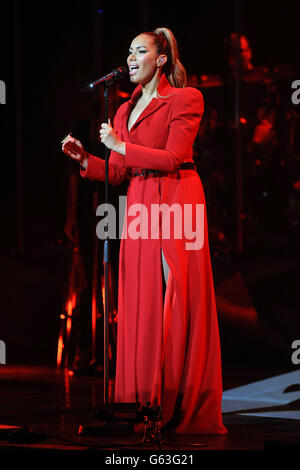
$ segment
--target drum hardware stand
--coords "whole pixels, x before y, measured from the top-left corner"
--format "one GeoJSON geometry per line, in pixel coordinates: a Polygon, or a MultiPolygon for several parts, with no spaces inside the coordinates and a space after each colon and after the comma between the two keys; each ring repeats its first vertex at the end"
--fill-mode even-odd
{"type": "Polygon", "coordinates": [[[142,419],[144,424],[145,430],[143,438],[141,442],[144,444],[159,443],[161,440],[161,407],[151,407],[151,403],[149,401],[146,405],[141,408],[138,412],[138,416],[142,419]]]}
{"type": "Polygon", "coordinates": [[[235,54],[236,64],[235,70],[236,74],[235,85],[235,172],[236,194],[236,251],[239,256],[243,251],[243,223],[241,215],[242,213],[242,132],[240,118],[240,109],[241,87],[241,68],[240,45],[240,6],[237,0],[235,7],[235,18],[237,38],[235,54]]]}

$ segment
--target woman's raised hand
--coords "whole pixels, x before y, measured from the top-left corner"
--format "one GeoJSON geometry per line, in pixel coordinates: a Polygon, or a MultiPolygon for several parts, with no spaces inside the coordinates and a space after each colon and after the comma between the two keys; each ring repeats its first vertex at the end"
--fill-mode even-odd
{"type": "Polygon", "coordinates": [[[110,118],[108,123],[102,123],[100,129],[99,128],[100,139],[101,141],[108,149],[113,150],[121,154],[125,155],[125,145],[123,141],[121,141],[111,125],[111,123],[110,118]]]}
{"type": "Polygon", "coordinates": [[[61,141],[62,145],[62,151],[73,159],[77,161],[83,166],[87,159],[87,156],[83,146],[81,142],[69,134],[61,141]]]}

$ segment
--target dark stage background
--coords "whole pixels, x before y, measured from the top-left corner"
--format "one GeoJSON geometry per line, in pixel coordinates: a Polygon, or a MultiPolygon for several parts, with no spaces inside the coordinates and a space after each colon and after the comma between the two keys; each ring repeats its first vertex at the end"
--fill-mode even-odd
{"type": "MultiPolygon", "coordinates": [[[[64,304],[69,258],[68,242],[64,229],[68,207],[68,189],[74,168],[62,152],[60,141],[70,131],[86,137],[86,148],[103,155],[103,147],[93,139],[93,124],[102,122],[103,110],[101,95],[83,95],[79,89],[125,62],[130,41],[140,32],[164,25],[173,30],[178,40],[182,60],[189,74],[198,80],[204,75],[224,80],[226,68],[224,39],[236,30],[236,3],[211,0],[185,3],[137,1],[123,2],[81,0],[46,2],[24,1],[1,2],[1,79],[6,83],[6,104],[1,106],[1,262],[0,339],[6,343],[7,364],[55,364],[61,312],[64,304]],[[90,134],[83,129],[90,125],[90,134]]],[[[235,159],[234,145],[225,116],[226,99],[225,86],[201,87],[208,112],[213,104],[222,118],[220,136],[205,148],[202,141],[198,169],[206,189],[208,214],[211,222],[211,249],[218,304],[224,367],[236,364],[254,367],[293,369],[291,343],[300,337],[299,306],[299,188],[299,145],[295,136],[292,146],[290,135],[296,128],[296,137],[299,130],[295,122],[300,107],[291,103],[291,83],[299,78],[299,7],[296,2],[263,2],[256,0],[240,2],[240,32],[247,37],[253,52],[253,64],[258,67],[265,67],[276,75],[276,88],[281,99],[277,109],[279,142],[275,153],[280,166],[249,180],[247,170],[243,174],[243,183],[246,188],[242,251],[236,249],[235,197],[234,186],[235,159]],[[255,222],[256,211],[267,203],[255,185],[260,184],[261,192],[265,183],[271,185],[273,197],[268,202],[261,219],[255,222]],[[254,208],[247,210],[258,193],[260,198],[254,208]],[[264,223],[270,211],[273,215],[270,224],[264,223]],[[294,120],[288,120],[289,113],[296,116],[294,120]]],[[[82,236],[89,240],[94,221],[92,202],[93,184],[77,181],[80,207],[83,218],[82,236]]],[[[118,242],[113,242],[113,270],[116,279],[118,257],[118,242]]],[[[126,184],[110,190],[112,200],[126,191],[126,184]]],[[[126,82],[121,82],[118,91],[130,92],[133,88],[126,82]]],[[[98,183],[99,202],[104,200],[104,184],[98,183]]],[[[97,348],[100,362],[102,354],[101,331],[97,348]]],[[[256,106],[255,93],[249,97],[251,109],[256,106]]],[[[111,95],[111,114],[115,108],[116,94],[111,95]]],[[[234,99],[229,102],[229,114],[234,111],[234,99]]],[[[255,161],[258,155],[247,156],[255,161]]]]}

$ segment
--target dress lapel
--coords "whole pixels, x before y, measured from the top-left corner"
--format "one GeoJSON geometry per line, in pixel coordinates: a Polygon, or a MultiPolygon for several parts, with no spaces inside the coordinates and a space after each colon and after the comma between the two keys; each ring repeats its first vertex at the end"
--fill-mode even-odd
{"type": "Polygon", "coordinates": [[[128,120],[129,116],[137,101],[142,92],[142,88],[139,84],[134,91],[131,98],[128,103],[128,106],[126,112],[126,118],[124,119],[127,133],[131,133],[139,124],[143,120],[162,106],[166,104],[168,96],[172,93],[173,88],[169,83],[164,74],[163,74],[158,85],[158,97],[153,99],[143,111],[128,132],[128,120]]]}

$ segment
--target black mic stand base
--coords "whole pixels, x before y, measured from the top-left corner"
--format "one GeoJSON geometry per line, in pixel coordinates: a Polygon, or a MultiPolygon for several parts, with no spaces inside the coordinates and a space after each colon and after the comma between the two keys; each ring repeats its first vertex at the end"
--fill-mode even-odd
{"type": "Polygon", "coordinates": [[[80,435],[89,436],[123,437],[135,435],[135,428],[138,423],[137,412],[138,412],[139,404],[133,403],[108,403],[101,406],[95,410],[94,415],[97,420],[97,424],[88,425],[84,426],[80,425],[78,432],[80,435]]]}
{"type": "Polygon", "coordinates": [[[86,425],[80,425],[78,431],[81,436],[126,437],[141,436],[140,442],[143,444],[160,442],[161,438],[161,418],[160,407],[151,407],[149,402],[146,406],[141,407],[140,403],[110,403],[104,404],[95,411],[95,416],[98,420],[98,424],[86,425]]]}

